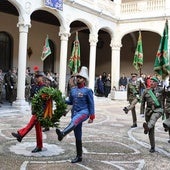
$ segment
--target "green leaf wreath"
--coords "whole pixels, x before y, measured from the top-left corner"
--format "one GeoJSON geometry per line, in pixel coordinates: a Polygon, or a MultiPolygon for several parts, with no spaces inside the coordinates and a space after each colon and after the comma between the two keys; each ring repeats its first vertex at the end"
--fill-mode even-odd
{"type": "Polygon", "coordinates": [[[67,106],[65,103],[65,101],[62,96],[62,93],[58,90],[51,87],[44,87],[36,94],[35,94],[32,100],[32,112],[37,116],[38,120],[43,127],[57,127],[59,124],[60,118],[65,114],[67,106]]]}

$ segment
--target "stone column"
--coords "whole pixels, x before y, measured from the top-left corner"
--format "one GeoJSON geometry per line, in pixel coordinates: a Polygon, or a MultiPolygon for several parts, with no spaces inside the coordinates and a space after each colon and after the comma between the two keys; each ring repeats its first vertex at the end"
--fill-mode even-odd
{"type": "Polygon", "coordinates": [[[65,90],[66,84],[66,72],[67,56],[68,42],[68,38],[70,35],[70,33],[68,32],[63,32],[62,29],[59,33],[60,38],[61,42],[60,49],[60,61],[59,76],[59,89],[62,93],[64,97],[65,95],[65,94],[66,88],[65,90]]]}
{"type": "Polygon", "coordinates": [[[113,86],[117,87],[115,88],[118,89],[118,84],[120,76],[120,53],[121,43],[117,43],[112,40],[111,42],[111,46],[110,44],[112,52],[111,59],[111,83],[112,83],[111,87],[113,88],[113,86]]]}
{"type": "Polygon", "coordinates": [[[95,76],[96,60],[96,45],[98,40],[97,38],[97,34],[90,34],[89,43],[90,41],[90,53],[89,68],[89,87],[94,91],[95,80],[95,76]]]}
{"type": "Polygon", "coordinates": [[[25,78],[26,66],[27,48],[28,30],[28,29],[30,25],[26,24],[22,23],[24,22],[19,22],[17,26],[19,27],[19,44],[18,61],[18,76],[17,93],[17,99],[13,104],[14,107],[19,107],[21,109],[26,109],[26,106],[28,106],[28,104],[25,100],[25,78]]]}

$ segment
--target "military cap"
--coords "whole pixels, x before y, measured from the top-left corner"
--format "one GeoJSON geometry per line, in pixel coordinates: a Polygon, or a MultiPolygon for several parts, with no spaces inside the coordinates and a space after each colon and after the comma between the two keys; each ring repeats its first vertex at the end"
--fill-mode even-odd
{"type": "Polygon", "coordinates": [[[45,76],[44,72],[40,71],[37,71],[35,75],[37,77],[41,76],[45,76]]]}
{"type": "Polygon", "coordinates": [[[155,82],[159,83],[159,82],[158,78],[154,77],[152,77],[151,80],[155,82]]]}
{"type": "Polygon", "coordinates": [[[131,73],[132,78],[133,77],[135,77],[139,74],[135,73],[131,73]]]}

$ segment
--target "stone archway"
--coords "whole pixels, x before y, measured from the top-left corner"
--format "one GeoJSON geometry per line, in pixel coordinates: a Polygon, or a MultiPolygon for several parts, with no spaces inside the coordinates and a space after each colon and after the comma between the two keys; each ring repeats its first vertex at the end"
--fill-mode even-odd
{"type": "Polygon", "coordinates": [[[0,57],[0,68],[4,71],[2,72],[7,72],[8,70],[12,68],[12,63],[13,59],[12,61],[13,45],[13,41],[11,36],[6,32],[2,32],[4,31],[0,32],[0,52],[1,50],[0,57]]]}
{"type": "MultiPolygon", "coordinates": [[[[156,53],[158,49],[160,41],[160,35],[159,35],[156,33],[148,31],[141,31],[142,36],[143,52],[143,61],[144,59],[143,66],[141,72],[147,74],[153,75],[154,74],[153,70],[154,60],[155,62],[156,53]]],[[[133,66],[133,60],[136,47],[136,45],[138,38],[138,31],[136,31],[125,35],[122,39],[122,45],[120,57],[121,64],[120,65],[120,73],[126,73],[126,76],[128,76],[132,73],[130,72],[136,72],[135,68],[133,66]]]]}

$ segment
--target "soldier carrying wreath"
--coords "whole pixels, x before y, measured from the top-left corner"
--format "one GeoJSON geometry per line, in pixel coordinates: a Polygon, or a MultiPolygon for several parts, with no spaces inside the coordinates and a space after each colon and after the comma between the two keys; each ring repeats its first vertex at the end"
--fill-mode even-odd
{"type": "Polygon", "coordinates": [[[61,92],[58,90],[52,88],[46,87],[45,88],[44,77],[45,76],[43,72],[38,71],[36,75],[35,74],[36,83],[32,85],[31,89],[32,105],[32,116],[28,124],[24,127],[18,130],[17,133],[13,132],[10,134],[16,138],[18,142],[21,142],[24,136],[35,126],[36,134],[36,140],[37,146],[32,151],[32,153],[34,153],[42,151],[43,146],[42,139],[42,126],[54,126],[54,125],[60,118],[63,114],[66,108],[66,105],[62,98],[61,92]],[[56,101],[60,102],[60,108],[55,107],[57,108],[55,109],[53,114],[52,106],[52,103],[53,99],[56,101]],[[57,117],[56,114],[60,114],[57,117]]]}

